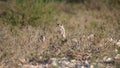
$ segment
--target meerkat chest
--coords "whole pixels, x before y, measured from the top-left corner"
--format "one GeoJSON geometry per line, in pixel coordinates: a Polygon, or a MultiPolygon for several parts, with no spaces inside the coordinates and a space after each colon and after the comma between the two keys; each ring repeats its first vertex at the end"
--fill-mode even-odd
{"type": "Polygon", "coordinates": [[[62,25],[61,27],[60,25],[59,30],[63,32],[64,31],[65,31],[64,27],[62,25]]]}

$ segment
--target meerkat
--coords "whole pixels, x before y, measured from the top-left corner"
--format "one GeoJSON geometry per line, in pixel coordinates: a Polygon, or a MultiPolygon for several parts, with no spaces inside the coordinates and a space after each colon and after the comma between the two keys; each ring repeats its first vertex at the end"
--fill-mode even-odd
{"type": "Polygon", "coordinates": [[[57,24],[57,25],[59,28],[60,33],[64,39],[66,38],[65,29],[63,25],[64,24],[57,24]]]}

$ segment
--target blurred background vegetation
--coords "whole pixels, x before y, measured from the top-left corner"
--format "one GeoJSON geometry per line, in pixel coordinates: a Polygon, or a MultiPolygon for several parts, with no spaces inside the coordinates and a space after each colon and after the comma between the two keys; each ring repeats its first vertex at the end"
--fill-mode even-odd
{"type": "MultiPolygon", "coordinates": [[[[62,8],[67,6],[68,5],[73,6],[77,4],[81,4],[85,6],[89,9],[90,8],[94,9],[98,9],[104,5],[101,5],[103,4],[107,6],[109,6],[109,8],[113,7],[118,9],[119,11],[120,7],[119,8],[120,4],[120,0],[0,0],[0,20],[4,22],[5,23],[10,24],[16,26],[21,26],[30,25],[34,26],[43,25],[47,25],[47,26],[49,25],[53,22],[60,16],[62,12],[62,8]],[[60,6],[63,5],[63,7],[60,6]],[[98,4],[101,3],[102,3],[102,4],[98,4]]],[[[72,7],[70,8],[66,11],[70,11],[70,10],[74,11],[75,9],[72,9],[72,7]]],[[[65,7],[64,9],[66,9],[65,7]]],[[[75,8],[77,9],[79,8],[75,8]]]]}

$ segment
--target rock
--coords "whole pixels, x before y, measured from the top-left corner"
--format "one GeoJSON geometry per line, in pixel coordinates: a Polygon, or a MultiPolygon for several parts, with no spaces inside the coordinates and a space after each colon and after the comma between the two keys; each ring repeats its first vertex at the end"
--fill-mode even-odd
{"type": "Polygon", "coordinates": [[[21,64],[26,64],[27,62],[28,61],[24,58],[20,58],[17,60],[19,60],[21,64]]]}
{"type": "Polygon", "coordinates": [[[65,57],[61,58],[62,61],[67,61],[69,60],[65,57]]]}
{"type": "Polygon", "coordinates": [[[115,44],[118,45],[119,48],[120,46],[120,40],[115,44]]]}
{"type": "Polygon", "coordinates": [[[55,66],[59,65],[57,64],[57,60],[58,59],[54,58],[49,59],[51,60],[51,64],[54,66],[55,66]]]}
{"type": "Polygon", "coordinates": [[[73,59],[74,60],[69,61],[72,63],[76,63],[77,61],[73,59]]]}
{"type": "Polygon", "coordinates": [[[88,60],[84,60],[86,61],[81,61],[80,63],[80,67],[83,68],[81,67],[86,68],[90,68],[90,64],[89,64],[88,60]]]}
{"type": "Polygon", "coordinates": [[[81,66],[81,68],[87,68],[85,66],[81,66]]]}
{"type": "Polygon", "coordinates": [[[68,61],[63,61],[63,64],[68,65],[69,65],[70,62],[68,61]]]}
{"type": "Polygon", "coordinates": [[[113,38],[108,38],[108,41],[112,42],[113,40],[113,38]]]}
{"type": "Polygon", "coordinates": [[[86,68],[84,65],[77,64],[76,63],[75,68],[86,68]]]}
{"type": "Polygon", "coordinates": [[[88,60],[85,60],[85,64],[88,65],[89,65],[89,64],[88,60]]]}
{"type": "Polygon", "coordinates": [[[78,62],[78,61],[73,59],[73,60],[70,61],[70,65],[71,67],[75,67],[75,66],[78,62]]]}
{"type": "Polygon", "coordinates": [[[118,49],[113,50],[116,52],[114,53],[118,53],[118,49]]]}
{"type": "Polygon", "coordinates": [[[94,34],[90,34],[87,38],[88,39],[93,40],[94,38],[94,34]]]}
{"type": "Polygon", "coordinates": [[[43,68],[49,68],[49,64],[43,64],[43,66],[42,64],[43,68]]]}
{"type": "Polygon", "coordinates": [[[94,68],[94,65],[90,65],[90,68],[94,68]]]}
{"type": "Polygon", "coordinates": [[[61,67],[71,67],[72,63],[71,65],[69,61],[61,61],[60,64],[61,67]]]}
{"type": "Polygon", "coordinates": [[[104,62],[106,64],[114,64],[115,61],[114,58],[109,57],[105,59],[104,62]]]}
{"type": "Polygon", "coordinates": [[[120,54],[117,54],[115,57],[115,59],[120,59],[120,54]]]}
{"type": "Polygon", "coordinates": [[[71,42],[76,43],[79,41],[75,38],[74,37],[71,41],[71,42]]]}
{"type": "Polygon", "coordinates": [[[74,68],[75,67],[75,63],[69,63],[68,66],[70,68],[74,68]]]}
{"type": "Polygon", "coordinates": [[[117,41],[112,38],[107,38],[108,41],[112,43],[116,43],[117,41]]]}
{"type": "Polygon", "coordinates": [[[61,68],[65,68],[70,66],[71,65],[67,58],[66,57],[62,57],[64,58],[59,59],[58,64],[60,67],[61,68]]]}
{"type": "Polygon", "coordinates": [[[107,57],[106,55],[103,59],[103,61],[106,61],[107,57]]]}
{"type": "Polygon", "coordinates": [[[107,57],[106,62],[112,61],[112,58],[108,58],[107,57]]]}

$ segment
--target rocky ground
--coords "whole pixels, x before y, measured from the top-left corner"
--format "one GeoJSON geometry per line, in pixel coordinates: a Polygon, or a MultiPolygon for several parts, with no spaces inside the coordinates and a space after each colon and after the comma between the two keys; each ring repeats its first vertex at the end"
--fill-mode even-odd
{"type": "MultiPolygon", "coordinates": [[[[103,59],[99,59],[98,57],[95,61],[96,62],[91,62],[90,58],[94,55],[85,56],[87,57],[84,56],[82,60],[72,59],[66,58],[68,57],[58,58],[51,58],[47,61],[49,62],[44,63],[40,63],[37,59],[36,62],[34,59],[33,61],[26,64],[20,65],[20,67],[25,68],[119,68],[120,60],[120,54],[117,54],[118,50],[119,49],[114,49],[116,50],[113,50],[115,54],[116,55],[109,57],[111,56],[104,56],[103,59]]],[[[120,45],[120,41],[119,41],[115,43],[119,48],[120,45]]],[[[111,40],[109,41],[113,43],[113,40],[111,40]]],[[[24,61],[26,60],[22,61],[22,62],[26,62],[24,61]]],[[[91,53],[90,51],[89,54],[91,53]]]]}
{"type": "MultiPolygon", "coordinates": [[[[33,62],[33,64],[31,63],[23,65],[20,65],[20,67],[25,68],[119,68],[119,63],[118,66],[114,64],[116,64],[114,59],[112,58],[107,58],[106,60],[102,61],[97,61],[93,63],[91,63],[87,60],[81,60],[83,61],[75,60],[70,60],[70,62],[67,58],[63,57],[65,58],[58,58],[60,59],[56,58],[51,58],[50,60],[51,62],[50,63],[46,63],[42,64],[36,63],[33,62]]],[[[116,60],[118,60],[117,58],[116,60]]],[[[120,59],[120,56],[119,57],[120,59]]]]}
{"type": "MultiPolygon", "coordinates": [[[[60,40],[53,38],[52,39],[48,36],[46,39],[47,35],[40,35],[37,30],[39,28],[35,29],[31,28],[33,27],[28,27],[27,30],[22,30],[20,31],[24,33],[18,34],[16,37],[10,38],[8,37],[13,37],[6,34],[7,32],[7,30],[5,34],[0,34],[4,36],[2,38],[5,40],[0,40],[4,42],[5,42],[6,38],[8,40],[7,42],[11,41],[11,43],[9,45],[12,47],[7,46],[7,47],[3,49],[5,50],[1,49],[1,64],[0,66],[4,68],[25,68],[106,68],[119,68],[120,60],[120,40],[111,38],[101,38],[98,43],[97,37],[95,34],[85,35],[79,35],[79,38],[75,37],[71,38],[61,39],[61,37],[60,36],[60,40]],[[49,41],[52,41],[49,43],[45,43],[49,41]],[[55,39],[58,42],[54,42],[55,39]],[[15,47],[13,47],[16,45],[20,45],[15,47]],[[19,44],[14,42],[18,42],[19,41],[19,44]],[[20,35],[25,33],[23,37],[23,35],[20,35]],[[21,39],[25,38],[22,41],[21,39]],[[44,38],[43,38],[44,36],[46,37],[44,38]],[[17,37],[20,36],[19,38],[17,37]],[[25,44],[27,45],[22,45],[25,44]],[[26,37],[25,35],[26,33],[26,37]],[[13,46],[11,45],[15,45],[13,46]],[[42,44],[42,48],[41,46],[42,44]],[[16,39],[18,40],[15,40],[16,39]],[[21,44],[20,42],[21,41],[21,44]],[[32,43],[29,43],[30,42],[32,43]]],[[[17,33],[21,33],[18,31],[17,31],[17,33]]],[[[6,43],[1,43],[4,44],[6,43]]],[[[70,37],[72,37],[71,35],[70,37]]],[[[2,46],[1,48],[3,48],[2,46]]]]}

